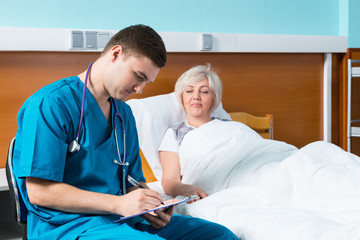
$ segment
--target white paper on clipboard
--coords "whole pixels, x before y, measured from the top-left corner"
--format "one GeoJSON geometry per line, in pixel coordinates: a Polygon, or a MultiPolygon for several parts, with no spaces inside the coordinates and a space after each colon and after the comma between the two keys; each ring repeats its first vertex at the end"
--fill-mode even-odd
{"type": "Polygon", "coordinates": [[[159,210],[183,203],[200,198],[197,196],[189,196],[191,197],[186,197],[183,199],[176,202],[168,203],[170,204],[161,205],[157,207],[140,213],[124,217],[120,217],[119,219],[114,221],[114,222],[118,222],[134,217],[138,216],[151,212],[158,210],[159,210]]]}

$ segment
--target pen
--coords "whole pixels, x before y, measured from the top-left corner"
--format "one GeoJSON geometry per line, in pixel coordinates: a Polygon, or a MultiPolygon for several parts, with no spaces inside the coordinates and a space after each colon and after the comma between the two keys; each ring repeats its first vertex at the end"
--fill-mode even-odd
{"type": "MultiPolygon", "coordinates": [[[[144,186],[143,186],[137,181],[129,175],[128,176],[127,178],[130,183],[134,186],[136,186],[140,188],[144,188],[144,186]]],[[[166,205],[162,202],[161,203],[162,205],[166,205]]]]}
{"type": "Polygon", "coordinates": [[[128,178],[127,176],[129,182],[134,186],[136,186],[140,188],[144,188],[144,186],[143,186],[137,181],[129,175],[128,174],[128,178]]]}

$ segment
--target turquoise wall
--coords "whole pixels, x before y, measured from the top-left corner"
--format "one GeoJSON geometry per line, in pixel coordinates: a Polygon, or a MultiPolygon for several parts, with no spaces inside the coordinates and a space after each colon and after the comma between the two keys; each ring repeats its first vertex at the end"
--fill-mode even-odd
{"type": "Polygon", "coordinates": [[[344,36],[348,36],[349,30],[348,25],[349,27],[349,0],[339,0],[339,35],[344,36]]]}
{"type": "Polygon", "coordinates": [[[360,12],[360,0],[223,0],[181,0],[177,1],[169,0],[38,0],[34,1],[26,0],[0,0],[0,27],[64,28],[87,29],[102,29],[113,30],[120,29],[129,25],[141,23],[149,25],[158,31],[187,32],[211,32],[234,33],[279,34],[330,35],[346,35],[355,32],[352,44],[360,46],[359,36],[357,29],[360,19],[354,12],[360,12]],[[352,9],[350,13],[347,9],[352,9]],[[348,8],[345,3],[349,4],[348,8]]]}
{"type": "Polygon", "coordinates": [[[360,48],[360,1],[358,0],[348,0],[349,2],[349,14],[348,35],[348,43],[349,47],[354,48],[360,48]]]}

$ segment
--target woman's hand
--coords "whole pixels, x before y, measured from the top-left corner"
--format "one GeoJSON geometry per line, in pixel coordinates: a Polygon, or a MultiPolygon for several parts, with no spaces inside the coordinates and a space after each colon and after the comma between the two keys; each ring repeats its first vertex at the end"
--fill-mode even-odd
{"type": "Polygon", "coordinates": [[[181,195],[188,197],[194,195],[200,196],[198,197],[200,198],[196,199],[186,202],[189,204],[199,200],[208,196],[207,194],[202,188],[190,185],[187,185],[183,184],[184,188],[184,194],[181,195]]]}

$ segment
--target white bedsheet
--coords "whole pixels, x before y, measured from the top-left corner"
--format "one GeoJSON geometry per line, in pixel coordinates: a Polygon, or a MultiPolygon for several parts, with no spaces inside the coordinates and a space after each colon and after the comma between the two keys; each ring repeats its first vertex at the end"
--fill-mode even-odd
{"type": "Polygon", "coordinates": [[[243,237],[248,240],[293,240],[297,239],[308,240],[353,240],[360,240],[360,159],[356,156],[346,152],[334,145],[323,142],[315,142],[299,150],[293,146],[282,142],[261,139],[257,134],[243,124],[235,122],[223,122],[214,120],[187,134],[182,143],[179,154],[182,168],[183,182],[196,185],[201,187],[211,196],[191,204],[185,204],[178,210],[183,214],[199,217],[225,225],[233,231],[239,237],[243,237]]]}

